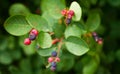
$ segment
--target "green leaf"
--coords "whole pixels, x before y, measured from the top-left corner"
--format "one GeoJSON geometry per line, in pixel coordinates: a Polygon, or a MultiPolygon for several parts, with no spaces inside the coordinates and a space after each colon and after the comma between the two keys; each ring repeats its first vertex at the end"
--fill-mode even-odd
{"type": "Polygon", "coordinates": [[[11,17],[10,17],[5,21],[4,26],[7,32],[8,32],[13,35],[18,36],[24,35],[28,33],[32,28],[27,22],[25,18],[25,16],[20,15],[16,15],[11,17]]]}
{"type": "Polygon", "coordinates": [[[77,25],[73,24],[73,25],[68,26],[65,31],[65,38],[69,38],[67,37],[71,36],[81,37],[81,30],[77,25]]]}
{"type": "Polygon", "coordinates": [[[58,0],[42,0],[41,4],[41,8],[43,12],[44,12],[48,11],[52,17],[57,18],[55,19],[60,19],[62,16],[60,12],[61,12],[61,10],[65,8],[65,6],[64,1],[58,0]]]}
{"type": "Polygon", "coordinates": [[[66,46],[68,51],[73,54],[77,56],[80,56],[86,53],[86,51],[87,53],[89,49],[88,46],[85,41],[77,37],[71,36],[69,37],[68,37],[65,43],[66,46]]]}
{"type": "Polygon", "coordinates": [[[53,27],[53,32],[54,30],[55,35],[57,38],[61,38],[63,35],[64,37],[65,25],[57,23],[55,23],[53,27]]]}
{"type": "Polygon", "coordinates": [[[28,8],[26,8],[23,4],[17,3],[16,3],[12,5],[9,10],[9,14],[12,16],[13,15],[20,15],[21,14],[22,15],[26,15],[30,14],[30,10],[29,12],[28,8]]]}
{"type": "Polygon", "coordinates": [[[82,15],[82,11],[80,5],[75,1],[71,3],[69,10],[73,10],[74,11],[74,15],[72,19],[75,21],[79,21],[80,20],[82,15]]]}
{"type": "Polygon", "coordinates": [[[50,27],[50,31],[53,31],[53,28],[54,24],[58,22],[58,20],[54,19],[50,14],[49,12],[44,12],[42,15],[43,19],[44,17],[48,23],[48,24],[50,27]]]}
{"type": "Polygon", "coordinates": [[[11,63],[12,61],[12,59],[9,53],[7,52],[0,52],[0,63],[5,64],[6,64],[6,65],[11,63]]]}
{"type": "Polygon", "coordinates": [[[88,16],[88,20],[87,18],[86,24],[88,31],[94,31],[99,27],[100,23],[100,17],[99,13],[92,12],[94,13],[90,13],[88,16]]]}
{"type": "Polygon", "coordinates": [[[56,50],[56,47],[50,47],[52,48],[47,48],[43,49],[41,48],[37,50],[38,54],[42,56],[50,56],[53,51],[56,50]]]}
{"type": "Polygon", "coordinates": [[[68,71],[74,66],[75,60],[73,55],[68,53],[63,53],[61,58],[60,56],[60,60],[61,59],[60,63],[57,64],[57,71],[62,72],[60,71],[64,72],[67,72],[68,71]],[[68,62],[69,62],[69,63],[68,64],[68,62]]]}
{"type": "Polygon", "coordinates": [[[48,32],[49,30],[48,22],[42,17],[38,15],[30,14],[32,15],[28,15],[26,18],[29,24],[34,28],[40,31],[48,32]]]}
{"type": "Polygon", "coordinates": [[[52,39],[50,35],[50,34],[44,32],[40,32],[39,36],[38,37],[38,43],[39,43],[41,48],[48,48],[52,46],[52,39]]]}
{"type": "Polygon", "coordinates": [[[93,60],[89,60],[89,62],[85,64],[85,65],[83,69],[83,74],[95,74],[96,70],[97,70],[98,64],[96,61],[97,60],[91,59],[93,60]]]}

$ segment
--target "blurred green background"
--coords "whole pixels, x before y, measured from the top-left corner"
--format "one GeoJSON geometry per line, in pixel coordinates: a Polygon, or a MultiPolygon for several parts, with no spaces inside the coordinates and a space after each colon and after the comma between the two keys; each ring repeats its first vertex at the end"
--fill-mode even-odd
{"type": "MultiPolygon", "coordinates": [[[[80,57],[76,57],[72,55],[68,52],[63,52],[65,53],[63,58],[60,59],[65,61],[58,65],[58,69],[56,72],[52,72],[48,69],[45,68],[47,56],[46,58],[40,56],[36,53],[30,53],[29,55],[25,52],[29,52],[29,49],[28,51],[24,51],[24,49],[20,46],[19,41],[19,37],[16,37],[11,35],[6,32],[3,26],[4,21],[9,17],[9,9],[12,4],[17,3],[21,3],[23,4],[30,9],[31,12],[34,13],[40,14],[42,13],[40,7],[41,0],[0,0],[0,74],[120,74],[120,0],[76,0],[81,6],[81,7],[83,11],[82,19],[85,20],[87,19],[86,14],[87,14],[92,10],[94,9],[99,11],[100,12],[101,20],[101,24],[97,30],[96,31],[104,40],[104,42],[101,55],[100,56],[100,63],[96,65],[95,61],[90,61],[91,57],[89,55],[85,55],[80,57]]],[[[70,3],[75,0],[66,0],[66,4],[68,8],[69,7],[70,3]]]]}

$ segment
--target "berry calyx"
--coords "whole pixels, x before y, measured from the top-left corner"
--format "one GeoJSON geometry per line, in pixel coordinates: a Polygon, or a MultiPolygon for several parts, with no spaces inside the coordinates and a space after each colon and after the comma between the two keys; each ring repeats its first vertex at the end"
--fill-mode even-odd
{"type": "Polygon", "coordinates": [[[61,11],[61,13],[64,17],[67,13],[67,10],[65,9],[61,11]]]}
{"type": "Polygon", "coordinates": [[[48,59],[48,63],[50,63],[54,61],[54,58],[53,57],[49,57],[48,59]]]}
{"type": "Polygon", "coordinates": [[[36,29],[32,29],[30,32],[30,34],[35,34],[37,36],[38,35],[38,31],[36,29]]]}
{"type": "Polygon", "coordinates": [[[73,10],[69,10],[67,14],[73,16],[74,16],[74,11],[73,10]]]}
{"type": "Polygon", "coordinates": [[[55,60],[56,62],[60,62],[60,58],[58,57],[56,57],[55,60]]]}
{"type": "Polygon", "coordinates": [[[31,40],[28,38],[27,37],[24,41],[25,46],[26,45],[30,45],[31,44],[31,40]]]}
{"type": "Polygon", "coordinates": [[[30,34],[29,37],[30,40],[35,40],[36,39],[36,35],[34,34],[30,34]]]}
{"type": "Polygon", "coordinates": [[[57,52],[55,51],[53,51],[51,56],[54,57],[58,56],[57,55],[57,52]]]}

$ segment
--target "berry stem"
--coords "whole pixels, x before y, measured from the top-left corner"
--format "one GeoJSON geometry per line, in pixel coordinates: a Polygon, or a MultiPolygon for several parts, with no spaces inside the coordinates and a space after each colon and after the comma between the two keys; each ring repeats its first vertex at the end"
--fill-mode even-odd
{"type": "Polygon", "coordinates": [[[63,42],[63,36],[60,40],[59,45],[58,43],[58,48],[57,53],[58,51],[57,58],[59,56],[60,50],[62,46],[63,42]]]}

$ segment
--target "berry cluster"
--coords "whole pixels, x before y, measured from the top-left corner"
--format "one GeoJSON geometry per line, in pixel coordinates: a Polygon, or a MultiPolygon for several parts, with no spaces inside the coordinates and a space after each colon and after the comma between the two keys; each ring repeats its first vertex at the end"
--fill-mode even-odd
{"type": "Polygon", "coordinates": [[[55,71],[57,66],[57,62],[60,62],[60,58],[58,57],[57,56],[57,52],[55,51],[53,51],[51,55],[52,56],[48,58],[48,63],[50,63],[51,64],[50,69],[53,71],[55,71]]]}
{"type": "Polygon", "coordinates": [[[61,13],[65,18],[65,22],[66,24],[70,24],[71,22],[71,20],[74,15],[74,11],[72,10],[67,10],[65,9],[61,11],[61,13]]]}
{"type": "Polygon", "coordinates": [[[36,29],[32,29],[29,34],[29,38],[26,38],[24,41],[25,46],[26,45],[30,45],[31,43],[31,41],[35,40],[38,34],[38,31],[36,29]]]}
{"type": "Polygon", "coordinates": [[[104,43],[103,42],[102,38],[98,36],[96,32],[92,32],[92,35],[97,43],[100,44],[104,43]]]}

